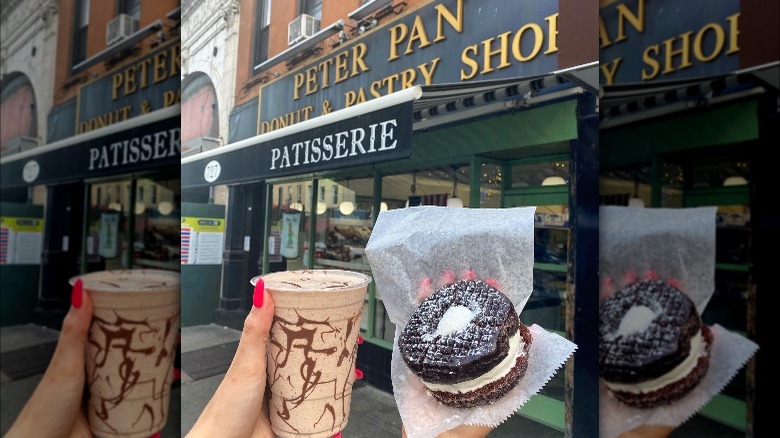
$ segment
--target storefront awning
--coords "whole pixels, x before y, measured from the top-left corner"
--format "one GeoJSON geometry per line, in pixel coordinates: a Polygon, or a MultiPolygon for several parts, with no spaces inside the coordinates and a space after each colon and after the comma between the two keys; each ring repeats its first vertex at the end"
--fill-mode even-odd
{"type": "Polygon", "coordinates": [[[498,80],[417,86],[302,122],[181,159],[182,186],[186,188],[222,184],[241,183],[376,163],[409,157],[411,153],[411,133],[454,122],[532,106],[548,101],[597,90],[598,68],[597,62],[548,74],[498,80]],[[392,149],[365,142],[379,134],[379,130],[387,120],[395,120],[392,135],[398,142],[392,149]],[[329,136],[329,146],[334,148],[326,161],[321,147],[329,136]],[[339,145],[340,155],[335,149],[338,139],[346,142],[339,145]],[[352,146],[352,140],[360,139],[361,146],[352,146]]]}
{"type": "Polygon", "coordinates": [[[42,184],[53,184],[149,170],[165,166],[174,166],[178,164],[180,155],[180,106],[176,105],[102,128],[12,155],[0,159],[0,185],[3,189],[23,187],[42,184]]]}
{"type": "Polygon", "coordinates": [[[679,112],[713,105],[724,102],[764,93],[768,89],[777,91],[780,66],[780,61],[733,72],[728,74],[671,81],[662,81],[603,86],[600,95],[600,129],[607,129],[639,121],[665,116],[679,112]]]}

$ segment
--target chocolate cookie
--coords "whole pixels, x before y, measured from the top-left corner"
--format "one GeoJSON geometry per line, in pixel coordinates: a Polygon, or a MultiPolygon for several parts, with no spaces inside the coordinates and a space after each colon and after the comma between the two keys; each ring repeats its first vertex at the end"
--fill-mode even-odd
{"type": "Polygon", "coordinates": [[[460,407],[470,407],[491,403],[505,394],[521,380],[527,367],[527,356],[532,340],[530,332],[519,320],[511,301],[498,290],[479,280],[462,280],[434,292],[424,300],[413,314],[399,337],[398,346],[404,360],[411,371],[420,377],[423,383],[438,400],[445,404],[460,407]]]}
{"type": "Polygon", "coordinates": [[[686,394],[701,380],[708,368],[708,359],[712,336],[708,328],[703,325],[695,305],[688,296],[664,281],[646,279],[635,283],[619,291],[602,303],[599,313],[599,343],[600,374],[611,391],[621,400],[630,405],[640,407],[651,407],[677,400],[686,394]]]}

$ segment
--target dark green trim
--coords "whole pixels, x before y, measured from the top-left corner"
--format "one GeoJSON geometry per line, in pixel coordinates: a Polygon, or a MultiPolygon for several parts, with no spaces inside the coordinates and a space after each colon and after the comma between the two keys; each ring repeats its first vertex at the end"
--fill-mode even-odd
{"type": "Polygon", "coordinates": [[[505,207],[526,206],[553,205],[568,205],[569,199],[569,185],[561,185],[557,186],[549,186],[525,187],[509,189],[503,194],[505,207]]]}
{"type": "Polygon", "coordinates": [[[703,406],[700,412],[701,415],[715,421],[729,426],[744,432],[746,430],[747,420],[746,422],[747,413],[746,402],[721,394],[717,394],[710,402],[703,406]]]}
{"type": "Polygon", "coordinates": [[[559,154],[554,154],[536,157],[524,158],[515,159],[507,161],[507,164],[511,166],[517,166],[537,164],[553,162],[562,161],[569,161],[570,157],[567,153],[561,153],[559,154]]]}
{"type": "Polygon", "coordinates": [[[0,202],[0,216],[7,217],[20,217],[44,219],[44,206],[42,205],[7,202],[0,202]]]}
{"type": "Polygon", "coordinates": [[[90,192],[91,184],[83,184],[84,190],[82,213],[83,220],[82,221],[82,231],[81,236],[82,240],[81,244],[80,263],[79,271],[82,275],[87,273],[88,258],[87,253],[87,240],[89,233],[89,221],[90,192]]]}
{"type": "Polygon", "coordinates": [[[382,174],[379,172],[375,172],[373,178],[373,189],[372,220],[372,229],[378,217],[380,211],[382,199],[382,174]]]}
{"type": "MultiPolygon", "coordinates": [[[[376,300],[376,287],[373,281],[369,284],[368,291],[368,322],[366,332],[367,338],[374,339],[376,330],[375,332],[376,300]]],[[[374,343],[378,345],[383,345],[375,342],[374,343]]],[[[392,344],[390,344],[390,349],[392,349],[392,344]]]]}
{"type": "Polygon", "coordinates": [[[528,400],[526,404],[517,411],[521,415],[562,432],[564,431],[565,419],[565,405],[563,401],[539,394],[536,394],[528,400]]]}
{"type": "Polygon", "coordinates": [[[470,175],[469,184],[470,188],[469,195],[469,208],[480,208],[481,192],[482,161],[477,155],[472,155],[470,163],[470,175]]]}
{"type": "Polygon", "coordinates": [[[719,270],[736,272],[740,272],[749,273],[749,264],[745,264],[723,263],[716,263],[716,269],[719,270]]]}
{"type": "Polygon", "coordinates": [[[305,263],[311,270],[314,266],[315,251],[317,218],[316,205],[316,193],[318,193],[318,187],[319,179],[313,179],[312,182],[311,200],[312,206],[310,206],[310,219],[308,241],[308,251],[305,263]]]}
{"type": "MultiPolygon", "coordinates": [[[[266,195],[265,199],[264,222],[263,245],[263,259],[262,276],[268,273],[270,269],[269,239],[270,235],[271,223],[272,197],[272,185],[266,183],[265,188],[265,193],[266,195]]],[[[313,193],[311,198],[317,198],[313,193]]]]}
{"type": "Polygon", "coordinates": [[[200,203],[182,202],[181,205],[181,216],[184,217],[213,218],[225,219],[226,215],[226,208],[224,205],[200,203]]]}
{"type": "Polygon", "coordinates": [[[703,148],[752,140],[758,138],[758,102],[754,100],[700,110],[678,115],[672,118],[653,120],[611,129],[604,129],[599,132],[600,154],[600,166],[603,170],[643,163],[650,163],[653,155],[703,148]]]}
{"type": "Polygon", "coordinates": [[[134,264],[133,249],[134,251],[135,234],[136,218],[135,207],[137,200],[137,185],[138,179],[131,176],[131,186],[130,195],[129,212],[128,241],[126,252],[127,260],[127,269],[132,269],[134,264]]]}
{"type": "Polygon", "coordinates": [[[664,173],[662,160],[656,155],[652,156],[651,173],[651,200],[650,207],[657,208],[662,207],[663,183],[663,177],[664,173]]]}
{"type": "Polygon", "coordinates": [[[749,198],[749,185],[741,186],[713,187],[690,189],[684,193],[684,207],[712,206],[727,205],[746,205],[750,203],[749,198]]]}
{"type": "Polygon", "coordinates": [[[366,335],[364,338],[365,341],[389,350],[393,350],[393,343],[388,341],[370,336],[366,335]]]}
{"type": "Polygon", "coordinates": [[[534,269],[538,269],[543,271],[563,273],[567,273],[568,269],[567,265],[563,264],[543,263],[538,262],[534,262],[534,269]]]}

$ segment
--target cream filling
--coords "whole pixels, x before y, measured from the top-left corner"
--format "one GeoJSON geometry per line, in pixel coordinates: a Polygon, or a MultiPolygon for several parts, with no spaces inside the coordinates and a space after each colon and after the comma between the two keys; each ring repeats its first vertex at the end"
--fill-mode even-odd
{"type": "Polygon", "coordinates": [[[648,393],[660,389],[685,377],[693,370],[697,363],[699,357],[706,354],[706,344],[700,330],[691,340],[691,348],[690,353],[686,359],[670,371],[659,377],[648,381],[632,384],[616,383],[605,381],[606,386],[614,391],[633,393],[637,394],[642,393],[648,393]]]}
{"type": "Polygon", "coordinates": [[[520,339],[520,330],[516,334],[509,339],[510,348],[507,355],[501,362],[486,373],[471,380],[453,384],[440,384],[428,382],[421,380],[424,385],[431,391],[454,393],[464,393],[476,390],[502,378],[508,374],[514,366],[519,353],[521,356],[526,354],[522,348],[524,344],[520,339]]]}

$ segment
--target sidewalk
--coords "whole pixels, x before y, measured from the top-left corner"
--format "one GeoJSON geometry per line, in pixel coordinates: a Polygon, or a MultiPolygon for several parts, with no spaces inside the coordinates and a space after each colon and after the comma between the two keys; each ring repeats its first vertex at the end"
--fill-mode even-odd
{"type": "MultiPolygon", "coordinates": [[[[35,389],[43,374],[55,349],[59,335],[59,331],[32,324],[27,324],[0,328],[0,435],[4,435],[10,427],[35,389]]],[[[179,384],[175,384],[172,390],[169,417],[167,424],[161,432],[161,438],[177,438],[181,436],[181,424],[178,420],[180,413],[181,390],[179,384]]]]}
{"type": "MultiPolygon", "coordinates": [[[[181,430],[185,434],[190,430],[222,380],[236,350],[241,331],[211,324],[199,326],[187,327],[182,328],[182,399],[187,401],[182,405],[181,430]]],[[[357,381],[354,386],[351,410],[348,424],[343,433],[344,438],[400,438],[402,423],[392,394],[377,389],[361,381],[357,381]]],[[[549,437],[562,437],[563,433],[527,419],[519,415],[514,415],[490,434],[489,438],[506,438],[518,436],[518,431],[523,430],[523,436],[544,438],[549,437]]]]}

